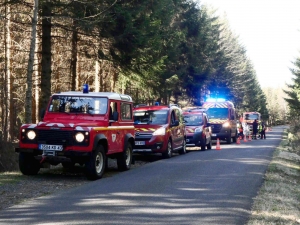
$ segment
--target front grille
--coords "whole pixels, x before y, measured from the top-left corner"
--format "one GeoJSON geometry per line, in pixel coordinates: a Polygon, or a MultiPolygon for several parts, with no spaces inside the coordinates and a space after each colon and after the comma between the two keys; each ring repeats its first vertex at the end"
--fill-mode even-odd
{"type": "Polygon", "coordinates": [[[61,145],[68,146],[73,144],[73,131],[52,130],[51,130],[40,130],[38,131],[38,135],[37,137],[38,143],[51,144],[61,145]]]}
{"type": "Polygon", "coordinates": [[[140,141],[148,141],[153,137],[151,136],[137,136],[136,135],[135,140],[140,141]]]}
{"type": "Polygon", "coordinates": [[[219,133],[220,132],[222,128],[222,124],[215,124],[211,125],[211,126],[213,134],[214,133],[219,133]]]}

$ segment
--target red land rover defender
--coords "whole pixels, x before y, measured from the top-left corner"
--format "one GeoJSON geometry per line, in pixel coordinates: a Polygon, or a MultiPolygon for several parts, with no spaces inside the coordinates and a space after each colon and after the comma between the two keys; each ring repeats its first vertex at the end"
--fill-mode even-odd
{"type": "Polygon", "coordinates": [[[186,125],[186,142],[187,142],[186,146],[189,147],[194,147],[196,146],[201,147],[202,152],[203,150],[204,152],[207,146],[207,150],[212,148],[212,133],[209,121],[207,116],[204,110],[202,109],[196,108],[192,108],[187,110],[183,113],[185,125],[186,125]]]}
{"type": "Polygon", "coordinates": [[[180,108],[176,106],[144,106],[137,106],[134,110],[135,141],[135,145],[133,151],[135,153],[161,153],[164,158],[168,158],[172,157],[172,152],[177,152],[180,154],[186,154],[186,145],[185,126],[183,121],[182,112],[180,108]]]}
{"type": "Polygon", "coordinates": [[[88,92],[88,88],[86,85],[83,92],[65,92],[53,94],[51,97],[47,108],[42,116],[42,121],[37,124],[25,124],[21,126],[19,147],[14,150],[19,153],[19,167],[21,172],[25,175],[34,175],[38,173],[41,168],[47,165],[56,165],[60,163],[65,167],[72,167],[76,162],[85,167],[87,178],[93,180],[101,178],[107,165],[107,157],[116,158],[117,160],[118,169],[122,171],[130,169],[132,161],[132,148],[134,144],[134,130],[132,112],[133,107],[131,96],[106,92],[88,92]]]}

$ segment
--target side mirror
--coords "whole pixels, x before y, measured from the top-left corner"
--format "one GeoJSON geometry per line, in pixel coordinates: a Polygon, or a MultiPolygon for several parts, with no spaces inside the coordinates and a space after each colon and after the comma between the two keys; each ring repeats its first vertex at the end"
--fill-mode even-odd
{"type": "Polygon", "coordinates": [[[40,116],[42,122],[45,115],[45,109],[43,109],[40,111],[40,116]]]}
{"type": "Polygon", "coordinates": [[[172,125],[173,126],[179,126],[179,121],[177,120],[176,119],[172,125]]]}

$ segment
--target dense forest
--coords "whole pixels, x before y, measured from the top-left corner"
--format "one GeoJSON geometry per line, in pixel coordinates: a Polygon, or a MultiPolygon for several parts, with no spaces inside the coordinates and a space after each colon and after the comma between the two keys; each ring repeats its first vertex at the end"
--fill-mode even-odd
{"type": "Polygon", "coordinates": [[[135,104],[159,101],[163,104],[176,103],[182,106],[191,105],[201,105],[206,97],[222,97],[234,102],[239,114],[245,111],[259,111],[265,120],[275,123],[286,119],[286,110],[283,116],[276,106],[268,105],[267,96],[274,100],[274,90],[263,90],[258,82],[252,62],[247,56],[246,48],[241,44],[237,35],[232,32],[226,18],[217,17],[213,9],[190,0],[80,0],[3,0],[0,4],[1,29],[0,38],[0,65],[1,69],[0,82],[0,119],[1,141],[11,142],[17,139],[19,126],[23,123],[35,123],[39,121],[39,113],[46,105],[50,95],[55,92],[71,90],[82,90],[83,84],[88,83],[91,91],[109,91],[132,95],[135,104]]]}

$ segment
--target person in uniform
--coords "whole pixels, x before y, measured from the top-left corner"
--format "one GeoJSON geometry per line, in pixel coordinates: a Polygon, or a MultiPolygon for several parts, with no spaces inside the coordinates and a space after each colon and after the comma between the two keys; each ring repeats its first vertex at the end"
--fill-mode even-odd
{"type": "Polygon", "coordinates": [[[255,119],[253,123],[253,138],[256,139],[257,139],[258,125],[258,123],[256,119],[255,119]]]}

